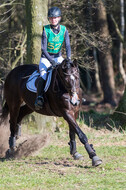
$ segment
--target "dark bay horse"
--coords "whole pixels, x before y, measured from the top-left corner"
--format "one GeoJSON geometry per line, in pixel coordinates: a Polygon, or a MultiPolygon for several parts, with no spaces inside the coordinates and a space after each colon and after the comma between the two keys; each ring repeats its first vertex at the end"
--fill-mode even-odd
{"type": "Polygon", "coordinates": [[[21,122],[24,116],[28,115],[35,111],[40,114],[50,116],[54,116],[63,117],[67,122],[69,126],[69,131],[70,143],[69,141],[70,149],[70,154],[76,159],[82,159],[82,155],[77,152],[76,147],[75,134],[77,134],[81,142],[84,146],[86,150],[89,155],[89,157],[92,161],[92,166],[97,166],[102,163],[101,159],[97,156],[93,146],[89,144],[86,135],[82,131],[78,125],[76,121],[77,114],[79,110],[81,97],[80,85],[79,70],[78,66],[76,61],[68,65],[65,60],[61,64],[57,66],[57,68],[53,70],[52,76],[52,80],[50,86],[48,90],[44,95],[44,105],[42,109],[36,111],[34,104],[36,97],[36,93],[30,91],[26,88],[26,84],[29,76],[36,70],[38,69],[38,65],[34,65],[32,64],[19,66],[15,68],[10,72],[6,78],[4,86],[4,96],[6,101],[3,110],[2,118],[6,118],[6,116],[10,113],[10,126],[9,149],[10,152],[14,152],[16,145],[16,137],[19,130],[21,122]]]}

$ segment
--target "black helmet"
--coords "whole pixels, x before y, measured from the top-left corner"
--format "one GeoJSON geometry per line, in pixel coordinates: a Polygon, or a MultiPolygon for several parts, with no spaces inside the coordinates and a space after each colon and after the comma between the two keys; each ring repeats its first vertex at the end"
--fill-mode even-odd
{"type": "Polygon", "coordinates": [[[61,15],[61,10],[57,7],[53,7],[49,9],[48,13],[48,17],[60,17],[61,15]]]}

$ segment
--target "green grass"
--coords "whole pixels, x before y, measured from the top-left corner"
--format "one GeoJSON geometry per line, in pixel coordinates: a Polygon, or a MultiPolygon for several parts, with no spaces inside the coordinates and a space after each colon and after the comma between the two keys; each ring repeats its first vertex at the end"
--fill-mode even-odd
{"type": "Polygon", "coordinates": [[[69,153],[69,148],[67,144],[69,139],[68,136],[68,132],[66,128],[61,130],[60,132],[52,132],[50,141],[46,147],[40,150],[38,154],[33,156],[30,156],[26,158],[6,160],[1,158],[0,165],[0,190],[64,190],[126,190],[126,147],[125,141],[126,135],[118,132],[110,132],[107,130],[98,130],[82,126],[82,130],[85,132],[89,139],[89,142],[93,143],[97,153],[99,157],[103,159],[103,164],[100,166],[95,168],[91,166],[91,161],[88,156],[82,144],[77,140],[77,146],[78,152],[84,155],[84,161],[74,161],[69,153]]]}

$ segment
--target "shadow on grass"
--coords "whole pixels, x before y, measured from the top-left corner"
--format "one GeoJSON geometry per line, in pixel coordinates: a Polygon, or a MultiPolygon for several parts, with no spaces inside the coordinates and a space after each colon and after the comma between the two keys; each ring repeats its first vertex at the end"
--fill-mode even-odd
{"type": "Polygon", "coordinates": [[[69,159],[62,159],[64,160],[50,161],[52,160],[44,161],[46,160],[36,162],[36,160],[32,161],[34,162],[28,161],[24,162],[29,165],[29,164],[32,165],[30,164],[41,166],[45,166],[43,165],[48,166],[54,165],[53,166],[58,168],[60,165],[60,167],[69,168],[75,167],[76,168],[89,169],[93,167],[94,166],[87,166],[87,164],[84,165],[84,162],[83,164],[79,164],[79,159],[77,164],[77,160],[75,164],[74,159],[73,161],[69,161],[69,159]]]}

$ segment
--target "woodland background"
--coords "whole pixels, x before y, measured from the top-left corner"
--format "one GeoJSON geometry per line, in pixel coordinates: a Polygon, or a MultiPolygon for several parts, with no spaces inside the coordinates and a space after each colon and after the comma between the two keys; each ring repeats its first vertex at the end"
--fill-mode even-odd
{"type": "MultiPolygon", "coordinates": [[[[62,17],[61,24],[65,25],[69,31],[72,50],[72,60],[77,59],[79,64],[81,81],[81,86],[84,96],[87,100],[84,104],[88,103],[88,97],[95,96],[96,100],[95,104],[108,104],[112,106],[114,111],[111,116],[117,124],[122,126],[125,130],[126,124],[126,92],[125,88],[126,82],[126,41],[125,43],[126,35],[126,28],[125,24],[126,16],[126,1],[122,0],[63,0],[19,0],[1,0],[0,5],[0,74],[1,96],[1,103],[2,105],[3,93],[3,86],[5,78],[9,71],[18,65],[34,63],[38,65],[41,54],[41,37],[43,25],[48,24],[47,11],[52,6],[58,6],[62,12],[62,17]]],[[[65,51],[63,51],[64,59],[65,57],[65,51]]]]}

